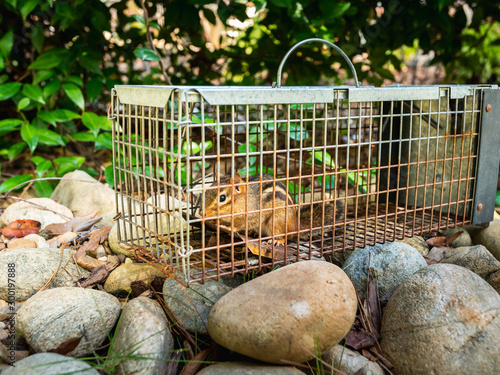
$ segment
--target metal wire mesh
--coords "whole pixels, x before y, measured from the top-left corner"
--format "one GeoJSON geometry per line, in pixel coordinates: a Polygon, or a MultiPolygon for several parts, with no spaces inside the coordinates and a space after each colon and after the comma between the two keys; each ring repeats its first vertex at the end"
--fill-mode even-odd
{"type": "Polygon", "coordinates": [[[296,261],[425,233],[471,222],[478,158],[478,144],[482,121],[483,90],[489,86],[469,86],[457,89],[437,87],[400,90],[331,88],[327,100],[310,88],[294,88],[290,95],[275,95],[271,89],[255,92],[248,88],[231,89],[175,88],[121,87],[112,97],[113,151],[119,220],[119,237],[122,243],[154,253],[173,268],[183,271],[187,282],[261,270],[296,261]],[[275,224],[283,220],[288,228],[296,217],[295,237],[276,232],[275,224]],[[210,190],[217,198],[215,214],[208,217],[210,190]],[[306,217],[319,216],[319,224],[306,217]],[[232,201],[222,202],[221,194],[232,201]],[[268,177],[251,178],[264,173],[268,177]]]}

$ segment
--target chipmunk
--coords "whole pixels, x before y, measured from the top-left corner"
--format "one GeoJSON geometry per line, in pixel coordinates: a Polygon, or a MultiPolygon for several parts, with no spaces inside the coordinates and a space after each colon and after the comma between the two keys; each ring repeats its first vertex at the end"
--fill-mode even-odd
{"type": "MultiPolygon", "coordinates": [[[[280,182],[275,182],[272,175],[266,174],[249,176],[247,188],[246,179],[235,173],[234,177],[227,175],[221,176],[220,181],[212,184],[210,188],[205,190],[205,211],[200,212],[201,217],[219,217],[219,225],[223,225],[236,232],[245,232],[264,237],[268,237],[273,235],[278,237],[275,241],[283,244],[285,235],[289,238],[296,238],[299,227],[299,221],[298,208],[294,203],[291,196],[286,191],[285,185],[280,182]],[[248,228],[246,223],[248,218],[248,228]]],[[[335,211],[333,203],[324,204],[324,220],[323,218],[323,203],[300,205],[300,226],[302,230],[311,228],[321,228],[311,231],[314,236],[320,234],[322,226],[331,226],[334,222],[335,211]]],[[[311,230],[300,234],[301,239],[309,238],[311,230]]],[[[344,206],[337,213],[336,218],[340,218],[344,206]]]]}

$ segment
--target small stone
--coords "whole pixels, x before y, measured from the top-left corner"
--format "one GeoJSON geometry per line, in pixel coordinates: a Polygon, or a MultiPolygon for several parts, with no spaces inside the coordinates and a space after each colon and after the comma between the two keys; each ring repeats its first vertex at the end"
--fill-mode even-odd
{"type": "Polygon", "coordinates": [[[396,368],[399,374],[491,374],[500,373],[500,304],[500,296],[495,290],[476,274],[462,267],[450,264],[433,264],[418,271],[407,279],[396,291],[388,303],[384,311],[381,331],[383,352],[396,368]]]}
{"type": "Polygon", "coordinates": [[[477,245],[481,244],[489,250],[497,260],[500,260],[500,219],[496,219],[490,222],[488,228],[468,228],[470,234],[472,238],[473,244],[477,245]]]}
{"type": "Polygon", "coordinates": [[[28,240],[24,238],[14,238],[8,242],[6,247],[10,250],[20,249],[25,248],[29,248],[34,249],[32,248],[37,248],[36,242],[34,241],[28,240]]]}
{"type": "Polygon", "coordinates": [[[472,244],[472,240],[470,235],[467,231],[467,230],[462,227],[453,227],[455,228],[450,228],[445,230],[441,230],[442,233],[448,238],[460,231],[463,232],[459,237],[454,240],[449,244],[450,246],[455,248],[467,246],[471,246],[472,244]]]}
{"type": "Polygon", "coordinates": [[[311,261],[295,263],[266,274],[239,286],[216,302],[209,315],[208,324],[209,334],[215,342],[238,353],[269,363],[282,363],[281,359],[297,362],[303,362],[314,358],[315,354],[324,353],[343,338],[349,331],[354,321],[357,307],[356,294],[352,283],[344,272],[338,267],[328,262],[311,261]]]}
{"type": "MultiPolygon", "coordinates": [[[[53,288],[65,286],[73,286],[75,281],[71,275],[77,278],[88,276],[89,272],[81,267],[73,263],[70,258],[76,253],[70,250],[50,249],[36,249],[22,249],[10,250],[0,253],[0,268],[1,272],[7,272],[9,265],[15,265],[11,268],[15,284],[14,295],[11,295],[15,301],[23,301],[29,298],[39,291],[49,281],[56,270],[59,269],[55,278],[49,287],[53,288]],[[61,258],[61,250],[62,252],[62,261],[61,258]]],[[[7,300],[9,295],[8,280],[6,277],[0,277],[0,298],[7,300]]]]}
{"type": "Polygon", "coordinates": [[[411,237],[405,238],[401,240],[397,240],[396,242],[402,242],[407,244],[415,248],[422,256],[426,256],[429,251],[429,247],[428,245],[422,236],[415,236],[411,237]]]}
{"type": "Polygon", "coordinates": [[[66,207],[57,203],[53,200],[48,198],[34,198],[26,200],[27,202],[22,201],[9,205],[0,218],[0,225],[5,226],[16,220],[26,219],[35,220],[41,223],[41,229],[45,228],[47,225],[57,223],[63,223],[69,220],[65,217],[73,218],[73,213],[66,207]],[[52,211],[49,211],[39,207],[40,205],[52,211]],[[37,204],[37,206],[30,204],[29,202],[37,204]]]}
{"type": "Polygon", "coordinates": [[[360,296],[362,299],[366,298],[366,285],[369,272],[371,280],[377,280],[379,297],[390,296],[399,285],[409,276],[418,270],[428,265],[422,255],[414,247],[402,242],[385,242],[387,243],[370,246],[357,250],[347,259],[342,267],[348,276],[352,278],[360,296]]]}
{"type": "Polygon", "coordinates": [[[47,243],[48,243],[48,247],[53,248],[57,248],[61,245],[74,240],[77,236],[77,234],[72,232],[67,232],[65,233],[48,240],[47,243]]]}
{"type": "Polygon", "coordinates": [[[498,292],[500,292],[500,284],[497,276],[500,274],[500,263],[483,245],[476,245],[478,246],[460,247],[446,253],[441,263],[449,263],[464,267],[475,273],[485,280],[498,292]]]}
{"type": "Polygon", "coordinates": [[[121,265],[111,272],[104,285],[104,289],[109,293],[116,295],[127,295],[131,293],[131,283],[135,281],[144,281],[148,287],[156,277],[165,277],[162,271],[146,263],[126,263],[121,265]]]}
{"type": "Polygon", "coordinates": [[[29,356],[15,363],[15,367],[10,367],[3,371],[2,370],[2,375],[42,375],[50,375],[69,374],[76,373],[80,375],[99,375],[99,372],[91,367],[91,365],[79,360],[59,354],[53,353],[38,353],[29,356]]]}
{"type": "MultiPolygon", "coordinates": [[[[382,368],[375,362],[373,362],[357,352],[340,345],[336,345],[322,356],[323,361],[330,365],[331,367],[341,371],[347,375],[366,374],[379,375],[383,375],[385,374],[382,368]]],[[[324,373],[328,373],[328,367],[324,373]]]]}
{"type": "Polygon", "coordinates": [[[10,319],[15,316],[15,315],[18,310],[22,305],[21,303],[16,302],[12,303],[12,304],[4,306],[0,309],[0,321],[5,321],[10,319]]]}
{"type": "Polygon", "coordinates": [[[208,366],[201,370],[198,375],[255,375],[303,375],[304,373],[291,366],[276,366],[265,364],[246,362],[225,362],[208,366]]]}
{"type": "Polygon", "coordinates": [[[191,283],[189,288],[184,286],[174,278],[170,277],[165,280],[163,287],[163,297],[166,303],[180,322],[188,332],[207,335],[207,322],[210,311],[215,303],[223,296],[233,289],[226,285],[221,281],[207,280],[204,284],[196,283],[191,283]]]}
{"type": "Polygon", "coordinates": [[[23,239],[33,241],[37,244],[36,245],[35,247],[40,248],[49,248],[49,246],[47,242],[44,238],[37,234],[31,234],[24,237],[23,238],[23,239]]]}
{"type": "Polygon", "coordinates": [[[102,218],[98,225],[107,226],[114,226],[113,218],[116,214],[116,207],[115,205],[116,199],[114,190],[97,181],[85,172],[80,170],[77,170],[72,172],[65,174],[51,195],[51,199],[59,201],[64,205],[74,212],[77,217],[85,215],[97,210],[102,218]]]}
{"type": "Polygon", "coordinates": [[[53,351],[68,340],[81,338],[78,346],[66,355],[80,357],[91,354],[93,349],[98,348],[108,336],[118,318],[121,309],[121,305],[117,298],[107,293],[91,289],[62,287],[43,291],[38,293],[23,304],[17,314],[16,329],[26,340],[29,345],[37,352],[44,352],[53,351]]]}
{"type": "Polygon", "coordinates": [[[165,374],[170,356],[174,346],[174,340],[169,329],[169,323],[161,307],[153,300],[143,297],[138,297],[126,303],[123,309],[120,321],[116,333],[113,350],[110,354],[113,361],[118,364],[117,369],[119,374],[165,374]],[[131,356],[135,356],[148,359],[132,359],[131,356]]]}

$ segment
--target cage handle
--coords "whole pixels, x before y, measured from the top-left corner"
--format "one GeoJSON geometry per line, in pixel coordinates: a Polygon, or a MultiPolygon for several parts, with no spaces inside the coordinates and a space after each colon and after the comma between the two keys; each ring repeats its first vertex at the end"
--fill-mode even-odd
{"type": "Polygon", "coordinates": [[[303,44],[313,42],[318,42],[322,43],[331,47],[341,54],[341,55],[345,60],[349,66],[353,75],[354,80],[357,88],[361,87],[360,86],[355,68],[353,64],[349,58],[342,50],[342,49],[333,43],[327,40],[319,38],[310,38],[297,43],[290,49],[284,57],[278,69],[277,80],[277,85],[272,84],[278,88],[282,87],[281,86],[282,70],[284,65],[286,61],[293,51],[303,44]]]}

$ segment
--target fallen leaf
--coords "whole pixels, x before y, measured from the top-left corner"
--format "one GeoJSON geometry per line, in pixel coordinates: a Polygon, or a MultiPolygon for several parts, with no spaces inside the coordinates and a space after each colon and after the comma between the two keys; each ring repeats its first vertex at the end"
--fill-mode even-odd
{"type": "Polygon", "coordinates": [[[378,334],[380,333],[381,325],[381,309],[379,300],[378,289],[377,283],[371,278],[368,280],[367,291],[367,296],[366,300],[368,316],[367,317],[371,324],[373,330],[378,334]]]}
{"type": "Polygon", "coordinates": [[[189,361],[187,362],[180,375],[193,375],[197,373],[201,365],[203,365],[203,362],[211,351],[214,349],[212,348],[208,348],[201,351],[197,354],[189,361]]]}
{"type": "Polygon", "coordinates": [[[96,223],[100,221],[103,218],[101,217],[94,218],[98,213],[98,211],[94,211],[86,215],[74,218],[64,223],[50,224],[44,228],[48,230],[52,233],[57,235],[66,233],[67,232],[81,232],[89,229],[96,223]]]}
{"type": "Polygon", "coordinates": [[[447,236],[439,236],[437,237],[435,237],[427,239],[426,242],[429,246],[436,247],[441,247],[446,245],[447,236]]]}
{"type": "Polygon", "coordinates": [[[464,231],[458,231],[458,232],[447,238],[445,242],[446,245],[450,244],[452,242],[460,236],[463,232],[464,231]]]}
{"type": "Polygon", "coordinates": [[[80,342],[82,338],[83,337],[73,337],[60,344],[56,349],[48,350],[46,351],[49,352],[56,353],[58,354],[65,355],[76,349],[80,342]]]}
{"type": "Polygon", "coordinates": [[[87,251],[95,250],[99,245],[100,244],[106,240],[108,236],[111,229],[110,225],[109,227],[103,227],[98,229],[91,232],[89,241],[88,241],[82,245],[79,249],[79,251],[81,250],[85,252],[85,255],[87,251]]]}
{"type": "Polygon", "coordinates": [[[18,220],[12,222],[6,227],[0,230],[2,234],[7,237],[23,237],[33,233],[36,234],[40,231],[41,227],[40,222],[33,220],[26,219],[22,220],[18,220]]]}
{"type": "MultiPolygon", "coordinates": [[[[88,277],[79,279],[80,286],[84,288],[92,287],[97,284],[101,284],[105,282],[110,273],[116,268],[124,261],[124,257],[119,257],[115,260],[109,261],[103,264],[103,263],[92,258],[84,257],[89,259],[84,260],[92,259],[97,262],[99,262],[99,265],[93,269],[91,273],[88,277]]],[[[85,266],[80,264],[80,259],[77,258],[77,263],[88,270],[85,266]]]]}
{"type": "Polygon", "coordinates": [[[372,347],[377,341],[375,337],[369,333],[365,331],[359,330],[351,330],[345,343],[350,347],[356,350],[372,347]]]}

